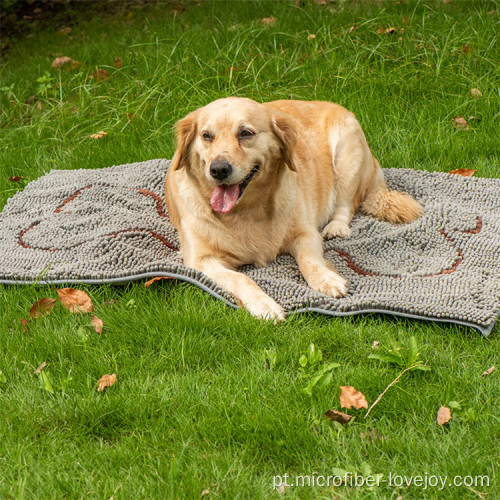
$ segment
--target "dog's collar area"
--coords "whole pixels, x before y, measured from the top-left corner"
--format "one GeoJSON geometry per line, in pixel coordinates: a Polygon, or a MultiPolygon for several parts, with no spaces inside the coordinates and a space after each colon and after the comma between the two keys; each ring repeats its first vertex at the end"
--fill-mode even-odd
{"type": "Polygon", "coordinates": [[[241,197],[245,189],[248,185],[252,179],[259,170],[261,165],[257,164],[252,169],[248,175],[239,183],[239,188],[240,188],[239,192],[238,201],[241,197]]]}

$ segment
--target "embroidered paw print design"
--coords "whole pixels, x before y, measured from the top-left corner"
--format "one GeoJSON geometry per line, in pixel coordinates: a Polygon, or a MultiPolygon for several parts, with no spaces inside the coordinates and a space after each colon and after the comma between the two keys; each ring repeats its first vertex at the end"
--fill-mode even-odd
{"type": "MultiPolygon", "coordinates": [[[[159,195],[147,189],[128,188],[126,193],[123,187],[88,185],[77,190],[71,195],[61,200],[60,204],[45,218],[34,222],[19,233],[18,244],[26,249],[39,250],[50,252],[62,252],[86,245],[92,247],[92,250],[105,252],[105,245],[112,245],[114,238],[126,237],[133,248],[133,237],[150,237],[172,251],[178,252],[178,243],[158,230],[158,218],[169,218],[159,195]],[[136,195],[131,197],[130,191],[136,195]],[[57,224],[53,224],[56,217],[57,224]]],[[[137,250],[141,249],[139,244],[137,250]]]]}
{"type": "Polygon", "coordinates": [[[359,220],[355,236],[349,240],[335,240],[331,242],[338,247],[325,250],[325,255],[336,253],[354,273],[360,276],[367,277],[384,277],[400,279],[404,277],[412,277],[429,278],[454,273],[466,257],[468,248],[474,235],[480,233],[483,223],[481,217],[464,214],[459,227],[447,227],[447,222],[443,220],[441,228],[430,233],[426,227],[417,228],[410,226],[392,226],[387,223],[376,221],[375,224],[386,224],[387,231],[374,230],[372,236],[369,229],[374,225],[373,221],[369,221],[366,234],[364,230],[363,223],[359,220]]]}

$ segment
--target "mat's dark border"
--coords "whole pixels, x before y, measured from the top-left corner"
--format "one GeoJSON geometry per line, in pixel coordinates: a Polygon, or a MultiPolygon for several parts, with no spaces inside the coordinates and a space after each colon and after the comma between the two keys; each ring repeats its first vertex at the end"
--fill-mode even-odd
{"type": "MultiPolygon", "coordinates": [[[[15,284],[26,285],[33,284],[37,285],[68,284],[74,283],[102,285],[103,284],[122,284],[143,279],[157,277],[166,277],[176,279],[190,283],[200,288],[233,308],[237,309],[239,307],[228,300],[228,299],[197,280],[180,274],[163,272],[152,272],[135,275],[124,278],[94,279],[70,280],[72,279],[58,280],[36,280],[28,281],[4,280],[0,279],[0,284],[15,285],[15,284]]],[[[413,319],[458,324],[479,330],[485,337],[489,336],[496,322],[498,315],[492,323],[487,326],[483,326],[470,322],[446,318],[438,318],[430,316],[418,315],[384,309],[378,309],[374,308],[343,312],[337,312],[314,307],[302,307],[287,313],[291,314],[305,312],[315,312],[330,316],[349,316],[368,313],[378,313],[413,319]]]]}

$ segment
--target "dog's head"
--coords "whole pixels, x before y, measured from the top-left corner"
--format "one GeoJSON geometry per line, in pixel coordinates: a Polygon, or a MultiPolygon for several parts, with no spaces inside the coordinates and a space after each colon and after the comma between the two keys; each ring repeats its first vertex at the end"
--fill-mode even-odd
{"type": "Polygon", "coordinates": [[[260,188],[270,185],[276,181],[279,171],[285,168],[296,170],[293,160],[293,150],[296,136],[295,131],[287,116],[276,112],[261,104],[247,98],[226,98],[215,101],[208,105],[191,113],[177,123],[177,149],[170,167],[175,170],[186,168],[204,195],[209,198],[211,207],[216,213],[229,213],[242,198],[250,203],[257,202],[260,188]]]}

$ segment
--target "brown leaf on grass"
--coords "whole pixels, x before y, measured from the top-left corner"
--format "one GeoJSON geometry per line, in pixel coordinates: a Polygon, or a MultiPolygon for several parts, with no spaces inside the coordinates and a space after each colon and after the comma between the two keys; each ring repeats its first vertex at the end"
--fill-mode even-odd
{"type": "Polygon", "coordinates": [[[276,24],[277,20],[277,18],[273,16],[269,17],[266,17],[261,19],[261,24],[268,26],[273,26],[276,24]]]}
{"type": "Polygon", "coordinates": [[[383,441],[385,440],[384,436],[379,433],[378,431],[374,429],[370,429],[370,430],[361,433],[360,437],[363,439],[373,442],[374,441],[383,441]]]}
{"type": "Polygon", "coordinates": [[[23,332],[26,332],[27,328],[26,328],[28,324],[28,320],[27,320],[23,318],[20,321],[23,328],[23,332]]]}
{"type": "Polygon", "coordinates": [[[91,135],[90,138],[95,139],[99,139],[105,136],[106,135],[108,135],[108,133],[103,131],[99,131],[98,133],[94,134],[91,135]]]}
{"type": "Polygon", "coordinates": [[[491,366],[489,369],[484,372],[483,372],[482,376],[483,378],[491,374],[495,370],[495,366],[491,366]]]}
{"type": "Polygon", "coordinates": [[[30,310],[29,315],[34,318],[38,318],[50,314],[57,300],[50,298],[42,298],[33,304],[32,308],[30,310]]]}
{"type": "Polygon", "coordinates": [[[458,175],[466,177],[472,177],[477,170],[469,169],[456,169],[449,172],[451,174],[458,175]]]}
{"type": "Polygon", "coordinates": [[[46,362],[44,362],[38,366],[34,372],[34,374],[40,374],[42,370],[46,365],[46,362]]]}
{"type": "Polygon", "coordinates": [[[91,325],[95,330],[97,333],[101,334],[103,329],[103,323],[101,319],[94,315],[92,315],[91,325]]]}
{"type": "Polygon", "coordinates": [[[356,409],[364,408],[368,409],[368,405],[367,401],[365,397],[362,393],[351,386],[340,386],[341,392],[340,398],[341,406],[349,409],[353,407],[356,409]]]}
{"type": "Polygon", "coordinates": [[[479,98],[483,96],[482,92],[478,88],[474,88],[470,90],[470,95],[475,98],[479,98]]]}
{"type": "Polygon", "coordinates": [[[94,80],[101,81],[106,80],[109,76],[109,75],[107,71],[101,68],[98,69],[92,73],[91,78],[96,79],[94,80]]]}
{"type": "Polygon", "coordinates": [[[468,130],[469,128],[467,121],[463,117],[455,116],[457,117],[453,117],[452,120],[453,126],[457,129],[461,129],[468,130]]]}
{"type": "Polygon", "coordinates": [[[154,277],[146,282],[145,284],[146,288],[149,288],[152,283],[162,280],[170,280],[174,278],[168,277],[154,277]]]}
{"type": "Polygon", "coordinates": [[[377,30],[377,34],[383,34],[385,31],[383,27],[384,26],[380,26],[377,30]]]}
{"type": "Polygon", "coordinates": [[[9,181],[13,182],[17,182],[21,181],[24,177],[25,176],[12,176],[8,178],[9,180],[9,181]]]}
{"type": "Polygon", "coordinates": [[[494,15],[496,13],[496,9],[493,9],[489,11],[486,13],[489,15],[494,15]]]}
{"type": "Polygon", "coordinates": [[[107,374],[100,378],[98,384],[98,389],[97,387],[98,392],[102,392],[105,388],[111,386],[115,383],[117,378],[115,373],[111,375],[107,374]]]}
{"type": "Polygon", "coordinates": [[[114,62],[114,66],[117,70],[118,69],[122,68],[122,61],[121,57],[116,57],[114,62]]]}
{"type": "Polygon", "coordinates": [[[67,64],[72,62],[73,61],[70,57],[64,56],[60,57],[56,57],[52,63],[51,66],[53,68],[60,68],[67,64]]]}
{"type": "Polygon", "coordinates": [[[69,35],[70,32],[71,34],[72,28],[70,27],[64,27],[59,30],[61,34],[65,35],[69,35]]]}
{"type": "Polygon", "coordinates": [[[352,416],[345,413],[334,410],[328,410],[328,411],[324,413],[324,416],[331,420],[339,423],[343,425],[347,424],[352,418],[352,416]]]}
{"type": "Polygon", "coordinates": [[[451,418],[451,413],[449,408],[442,406],[441,406],[437,414],[437,424],[441,426],[447,423],[451,418]]]}
{"type": "Polygon", "coordinates": [[[65,288],[63,289],[57,289],[58,294],[62,305],[68,310],[73,313],[83,313],[92,312],[93,308],[91,300],[87,293],[81,290],[70,288],[65,288]]]}

